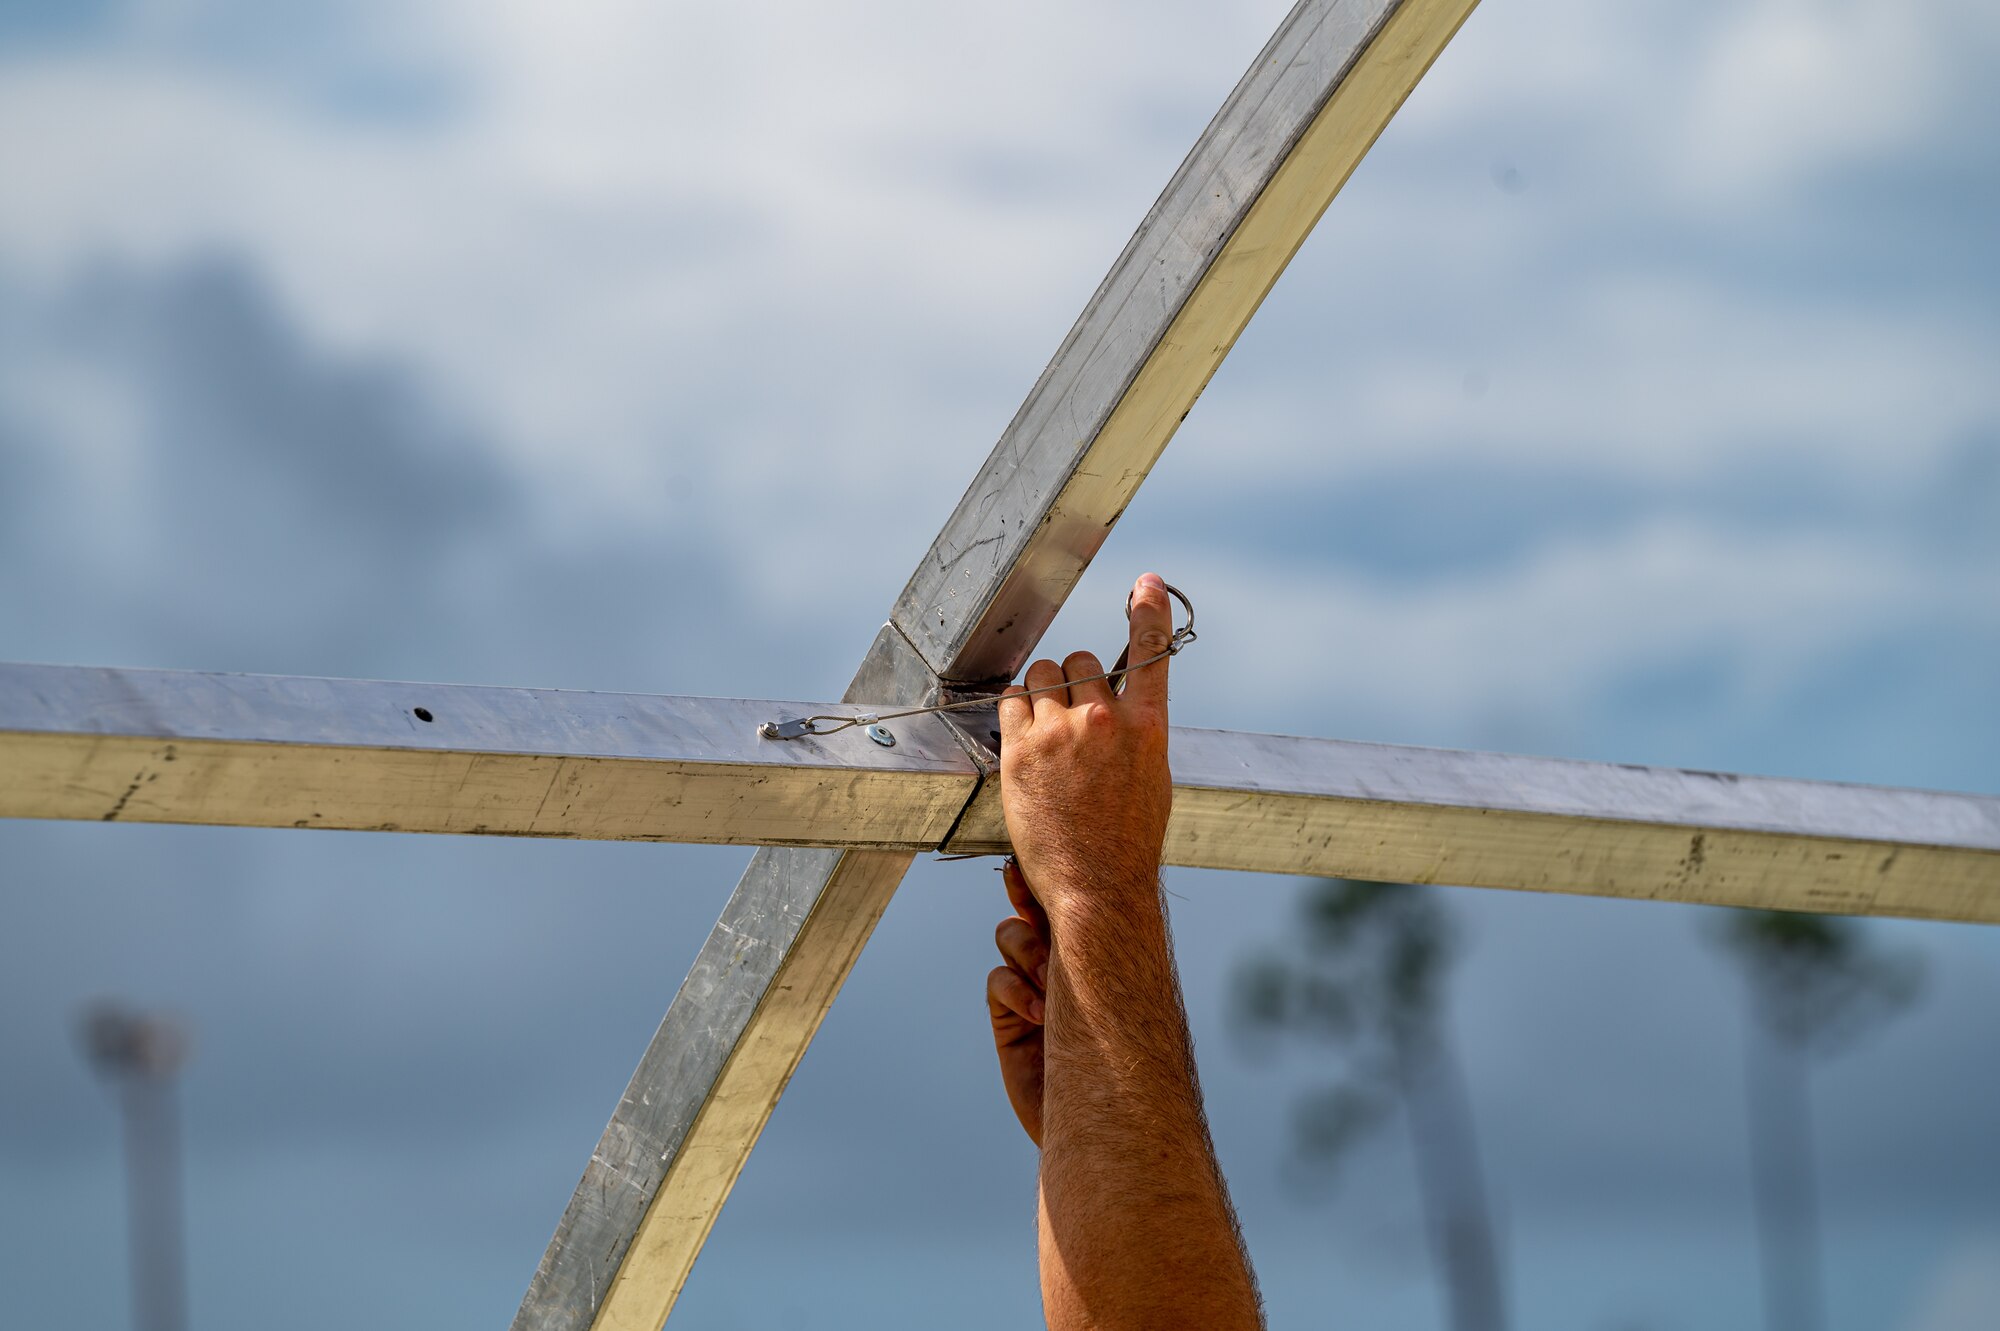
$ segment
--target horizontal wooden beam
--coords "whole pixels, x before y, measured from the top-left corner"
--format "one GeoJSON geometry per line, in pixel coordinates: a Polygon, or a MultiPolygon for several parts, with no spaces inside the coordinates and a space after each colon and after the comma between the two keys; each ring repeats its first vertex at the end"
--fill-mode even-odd
{"type": "MultiPolygon", "coordinates": [[[[1176,792],[1165,861],[1184,866],[1562,892],[1730,906],[2000,923],[2000,799],[1995,797],[1176,727],[1170,742],[1176,792]]],[[[998,782],[986,783],[944,849],[959,853],[998,852],[1007,846],[998,782]]]]}
{"type": "Polygon", "coordinates": [[[758,738],[758,723],[824,708],[777,702],[139,670],[0,664],[0,816],[740,844],[921,848],[940,842],[979,781],[979,771],[948,727],[930,716],[896,722],[893,748],[876,743],[861,729],[788,743],[758,738]]]}
{"type": "MultiPolygon", "coordinates": [[[[0,816],[439,832],[998,854],[1008,849],[989,723],[916,716],[890,722],[894,746],[877,745],[861,728],[794,742],[759,738],[761,721],[822,712],[852,714],[864,706],[0,664],[0,816]]],[[[2000,798],[1176,727],[1171,742],[1176,795],[1166,862],[1183,866],[1554,891],[1722,905],[2000,922],[2000,798]]]]}

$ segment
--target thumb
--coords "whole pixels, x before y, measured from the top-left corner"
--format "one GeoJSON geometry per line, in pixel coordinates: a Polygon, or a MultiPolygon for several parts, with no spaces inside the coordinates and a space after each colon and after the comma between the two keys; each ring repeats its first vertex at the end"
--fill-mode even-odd
{"type": "Polygon", "coordinates": [[[1141,667],[1136,665],[1166,651],[1171,642],[1173,629],[1171,606],[1165,584],[1158,575],[1150,572],[1142,575],[1135,584],[1130,604],[1129,631],[1130,659],[1135,666],[1126,677],[1125,697],[1148,703],[1165,703],[1167,696],[1169,657],[1141,667]]]}

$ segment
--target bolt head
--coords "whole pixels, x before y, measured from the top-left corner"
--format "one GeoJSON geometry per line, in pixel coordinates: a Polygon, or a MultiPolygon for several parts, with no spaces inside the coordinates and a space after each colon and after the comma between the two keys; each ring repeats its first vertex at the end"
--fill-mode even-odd
{"type": "Polygon", "coordinates": [[[896,744],[895,736],[887,727],[879,724],[875,724],[866,727],[867,736],[878,744],[887,747],[892,747],[896,744]]]}

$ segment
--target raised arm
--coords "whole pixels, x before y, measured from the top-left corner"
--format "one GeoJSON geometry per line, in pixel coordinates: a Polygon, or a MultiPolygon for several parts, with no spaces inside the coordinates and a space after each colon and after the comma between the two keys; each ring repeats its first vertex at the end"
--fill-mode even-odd
{"type": "MultiPolygon", "coordinates": [[[[1005,965],[989,976],[989,1003],[1007,1091],[1028,1132],[1041,1144],[1039,1246],[1044,1309],[1053,1331],[1192,1328],[1245,1331],[1262,1325],[1254,1280],[1208,1135],[1159,880],[1160,857],[1172,795],[1167,756],[1167,664],[1163,660],[1133,671],[1121,696],[1101,680],[1027,698],[1017,685],[1001,703],[1003,798],[1018,866],[1008,866],[1009,889],[1019,913],[999,927],[1005,965]]],[[[1149,573],[1135,587],[1131,607],[1131,660],[1142,661],[1165,650],[1173,628],[1165,585],[1149,573]]],[[[1025,675],[1029,689],[1081,680],[1104,670],[1094,655],[1077,652],[1061,665],[1038,660],[1025,675]]]]}

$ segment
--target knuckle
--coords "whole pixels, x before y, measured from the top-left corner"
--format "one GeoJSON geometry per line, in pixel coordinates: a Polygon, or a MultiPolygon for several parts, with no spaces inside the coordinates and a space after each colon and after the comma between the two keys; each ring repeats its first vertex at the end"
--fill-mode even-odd
{"type": "Polygon", "coordinates": [[[1099,702],[1091,702],[1073,710],[1076,721],[1088,733],[1096,734],[1118,728],[1120,718],[1114,708],[1099,702]]]}
{"type": "Polygon", "coordinates": [[[1155,627],[1148,627],[1140,632],[1137,639],[1138,644],[1147,654],[1156,654],[1166,649],[1172,639],[1166,630],[1155,627]]]}

